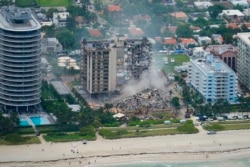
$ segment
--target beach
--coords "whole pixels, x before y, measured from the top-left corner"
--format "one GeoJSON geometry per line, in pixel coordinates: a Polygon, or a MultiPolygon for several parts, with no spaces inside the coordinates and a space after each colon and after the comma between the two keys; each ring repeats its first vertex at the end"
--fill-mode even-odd
{"type": "Polygon", "coordinates": [[[223,131],[213,135],[208,135],[204,132],[196,134],[189,134],[135,138],[111,140],[107,140],[99,137],[96,141],[89,141],[84,145],[81,141],[75,142],[59,143],[43,142],[41,144],[23,145],[15,145],[10,146],[4,145],[0,146],[0,167],[12,167],[43,166],[59,167],[66,166],[104,166],[104,164],[117,164],[148,161],[166,161],[174,163],[178,162],[213,161],[226,159],[250,157],[250,130],[239,130],[235,131],[223,131]]]}

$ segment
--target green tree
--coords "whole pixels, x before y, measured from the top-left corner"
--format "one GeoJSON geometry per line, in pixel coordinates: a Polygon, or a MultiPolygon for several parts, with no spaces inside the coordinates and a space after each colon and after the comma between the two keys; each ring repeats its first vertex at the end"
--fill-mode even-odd
{"type": "Polygon", "coordinates": [[[47,12],[46,13],[46,17],[49,18],[53,18],[53,13],[55,13],[59,11],[55,8],[49,8],[47,12]]]}
{"type": "Polygon", "coordinates": [[[219,13],[223,12],[221,11],[225,9],[225,7],[220,5],[217,5],[216,3],[216,5],[208,7],[208,11],[210,16],[212,19],[216,19],[218,17],[219,13]]]}
{"type": "Polygon", "coordinates": [[[180,108],[179,97],[173,97],[171,101],[172,106],[176,109],[179,109],[180,108]]]}
{"type": "Polygon", "coordinates": [[[54,25],[50,26],[43,26],[41,30],[43,31],[41,32],[45,32],[45,36],[46,38],[53,37],[55,36],[54,25]]]}
{"type": "Polygon", "coordinates": [[[197,26],[204,27],[208,25],[208,21],[206,19],[199,17],[199,18],[194,21],[193,20],[193,25],[197,26]]]}
{"type": "Polygon", "coordinates": [[[63,30],[59,30],[56,34],[56,37],[60,43],[61,43],[64,48],[68,49],[72,48],[70,49],[74,48],[75,39],[74,38],[74,34],[70,31],[67,29],[61,29],[63,30]]]}
{"type": "Polygon", "coordinates": [[[15,129],[19,124],[19,119],[18,119],[16,114],[15,113],[11,113],[10,117],[4,117],[1,113],[0,116],[0,135],[2,135],[10,133],[14,131],[15,129]]]}
{"type": "Polygon", "coordinates": [[[191,29],[189,24],[182,23],[182,24],[177,25],[176,34],[178,37],[187,38],[188,38],[192,37],[193,31],[191,29]]]}
{"type": "Polygon", "coordinates": [[[94,0],[94,4],[96,12],[97,11],[101,11],[103,9],[103,5],[101,0],[94,0]]]}
{"type": "Polygon", "coordinates": [[[70,30],[74,30],[76,26],[76,24],[75,17],[72,17],[71,14],[68,18],[67,16],[66,27],[66,28],[70,30]]]}
{"type": "Polygon", "coordinates": [[[0,2],[0,6],[7,6],[12,4],[12,0],[1,0],[0,2]]]}

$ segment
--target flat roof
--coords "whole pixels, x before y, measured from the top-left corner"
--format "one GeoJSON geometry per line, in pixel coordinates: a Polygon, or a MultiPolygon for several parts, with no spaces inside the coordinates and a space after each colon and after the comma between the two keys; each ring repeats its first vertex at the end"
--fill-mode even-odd
{"type": "Polygon", "coordinates": [[[207,55],[206,58],[199,58],[191,59],[191,60],[196,67],[197,67],[206,74],[219,73],[234,73],[234,71],[226,64],[219,58],[215,56],[211,55],[207,55]]]}
{"type": "Polygon", "coordinates": [[[66,86],[62,81],[52,81],[51,83],[52,85],[55,89],[59,95],[65,95],[70,94],[70,92],[66,86]]]}
{"type": "Polygon", "coordinates": [[[40,23],[37,20],[33,15],[30,9],[26,8],[21,8],[13,6],[4,6],[0,8],[0,20],[1,20],[0,24],[0,28],[3,29],[13,31],[27,31],[40,29],[41,27],[40,23]]]}
{"type": "Polygon", "coordinates": [[[249,47],[250,45],[250,32],[246,32],[244,33],[237,33],[237,37],[241,39],[243,42],[244,40],[244,44],[245,42],[249,47]]]}

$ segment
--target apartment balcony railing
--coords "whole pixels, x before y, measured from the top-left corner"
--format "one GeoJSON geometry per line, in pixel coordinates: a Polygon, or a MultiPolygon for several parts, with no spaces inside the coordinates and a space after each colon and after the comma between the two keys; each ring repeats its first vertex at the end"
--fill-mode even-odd
{"type": "Polygon", "coordinates": [[[1,84],[4,86],[9,87],[7,86],[15,87],[19,89],[21,87],[27,87],[36,86],[40,85],[41,81],[41,80],[38,79],[34,81],[30,82],[24,82],[19,80],[18,82],[5,82],[5,81],[0,79],[1,84]]]}
{"type": "Polygon", "coordinates": [[[25,78],[17,77],[19,78],[15,77],[17,78],[14,77],[10,78],[12,77],[1,76],[0,74],[0,79],[4,81],[5,82],[20,82],[18,83],[26,82],[31,82],[35,81],[39,79],[40,81],[41,77],[40,78],[36,77],[25,78]]]}
{"type": "Polygon", "coordinates": [[[4,38],[10,37],[19,39],[22,38],[27,39],[25,38],[37,37],[41,37],[41,36],[40,32],[35,32],[33,33],[29,31],[29,32],[26,33],[28,34],[22,34],[7,32],[1,32],[0,30],[0,36],[2,36],[4,38]]]}
{"type": "Polygon", "coordinates": [[[22,52],[18,53],[8,52],[3,52],[5,51],[0,52],[0,57],[2,56],[6,56],[16,58],[23,58],[27,57],[27,58],[29,57],[30,58],[38,56],[40,56],[41,52],[41,50],[38,50],[34,52],[24,52],[26,53],[22,52]]]}
{"type": "Polygon", "coordinates": [[[25,53],[36,52],[40,52],[41,48],[40,47],[36,47],[28,49],[29,48],[17,49],[8,48],[1,46],[0,47],[0,51],[10,52],[15,53],[25,53]]]}
{"type": "Polygon", "coordinates": [[[13,97],[17,98],[28,97],[36,96],[40,94],[40,90],[39,89],[35,91],[31,91],[27,90],[22,92],[14,92],[13,90],[13,92],[2,90],[0,90],[0,94],[2,94],[4,96],[11,96],[13,99],[13,97]]]}
{"type": "Polygon", "coordinates": [[[41,41],[41,37],[40,36],[28,38],[9,38],[5,37],[2,35],[0,35],[0,41],[10,42],[14,43],[18,43],[33,42],[37,42],[41,41]]]}
{"type": "Polygon", "coordinates": [[[41,75],[41,71],[39,70],[31,72],[27,72],[19,73],[21,72],[17,73],[13,73],[5,71],[1,71],[0,69],[0,76],[3,75],[10,77],[31,77],[40,76],[41,75]]]}
{"type": "Polygon", "coordinates": [[[40,97],[41,96],[37,96],[29,98],[25,98],[21,99],[23,98],[14,99],[10,97],[11,98],[1,97],[1,94],[0,96],[0,103],[3,104],[13,106],[20,106],[35,105],[40,103],[41,102],[40,97]]]}
{"type": "Polygon", "coordinates": [[[12,57],[2,56],[0,53],[0,62],[7,61],[16,63],[18,62],[23,63],[27,63],[36,61],[40,61],[41,59],[40,55],[34,56],[33,54],[33,57],[28,57],[30,58],[24,57],[25,58],[21,57],[12,57]]]}
{"type": "Polygon", "coordinates": [[[41,42],[39,41],[40,42],[36,41],[38,42],[29,43],[25,43],[19,44],[21,43],[14,44],[16,43],[12,43],[2,42],[1,40],[0,45],[3,47],[7,47],[8,48],[9,47],[14,49],[19,48],[26,48],[33,47],[37,47],[41,46],[41,42]]]}

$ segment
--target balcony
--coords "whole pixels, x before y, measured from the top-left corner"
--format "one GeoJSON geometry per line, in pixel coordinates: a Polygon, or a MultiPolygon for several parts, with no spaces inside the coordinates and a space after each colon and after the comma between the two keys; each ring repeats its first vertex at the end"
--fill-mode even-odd
{"type": "Polygon", "coordinates": [[[21,98],[34,97],[40,94],[40,90],[39,89],[35,91],[26,90],[25,92],[24,90],[21,92],[13,92],[2,90],[0,90],[0,94],[3,96],[7,97],[11,96],[12,99],[17,99],[21,98]]]}
{"type": "Polygon", "coordinates": [[[40,36],[29,38],[9,38],[3,37],[1,34],[0,36],[0,41],[2,41],[14,43],[19,43],[34,42],[38,42],[39,41],[40,42],[41,41],[41,37],[40,36]]]}
{"type": "Polygon", "coordinates": [[[0,88],[1,90],[6,91],[10,91],[10,90],[15,92],[19,92],[32,91],[40,91],[40,85],[30,86],[24,85],[23,84],[21,88],[19,83],[18,86],[19,87],[14,87],[1,85],[0,88]]]}
{"type": "Polygon", "coordinates": [[[26,62],[25,63],[37,61],[40,61],[41,59],[40,55],[34,56],[36,55],[30,55],[33,56],[28,58],[26,57],[19,57],[21,56],[17,57],[10,57],[12,58],[5,56],[1,56],[1,53],[0,56],[0,62],[6,61],[13,62],[11,63],[16,62],[22,63],[26,62]]]}
{"type": "MultiPolygon", "coordinates": [[[[15,82],[20,83],[27,82],[31,82],[39,80],[41,80],[41,77],[37,78],[39,77],[22,78],[20,77],[16,78],[12,77],[13,78],[10,77],[0,76],[0,79],[4,82],[15,82]]],[[[20,87],[22,86],[21,84],[20,87]]]]}
{"type": "Polygon", "coordinates": [[[37,80],[32,82],[24,82],[19,80],[19,82],[6,82],[5,84],[5,81],[0,79],[0,81],[4,87],[8,87],[10,86],[14,88],[15,86],[18,90],[20,87],[28,87],[37,86],[39,85],[40,87],[41,80],[37,80]]]}
{"type": "Polygon", "coordinates": [[[23,39],[34,37],[40,37],[40,32],[28,32],[30,31],[26,32],[26,34],[22,33],[24,34],[19,34],[15,32],[0,32],[0,36],[2,36],[4,38],[8,38],[8,37],[20,39],[21,38],[25,38],[23,39]]]}
{"type": "Polygon", "coordinates": [[[16,77],[34,77],[39,76],[41,75],[41,71],[39,70],[31,72],[22,72],[24,73],[20,72],[16,73],[4,71],[0,71],[0,76],[3,75],[1,76],[16,77]]]}
{"type": "Polygon", "coordinates": [[[29,58],[28,57],[30,58],[38,56],[40,56],[41,52],[41,50],[37,50],[39,51],[31,52],[27,52],[25,53],[21,52],[21,54],[15,53],[14,55],[13,52],[0,52],[0,56],[6,56],[16,58],[27,58],[25,57],[29,58]]]}
{"type": "Polygon", "coordinates": [[[21,106],[30,106],[39,104],[41,102],[40,97],[35,99],[30,99],[23,101],[15,101],[3,99],[0,99],[0,103],[5,105],[14,106],[18,106],[16,107],[21,106]]]}
{"type": "Polygon", "coordinates": [[[14,48],[16,49],[11,48],[7,48],[7,47],[0,46],[0,50],[2,51],[14,53],[25,53],[36,52],[40,52],[41,48],[40,50],[40,47],[28,48],[30,49],[26,48],[20,49],[14,48]]]}

